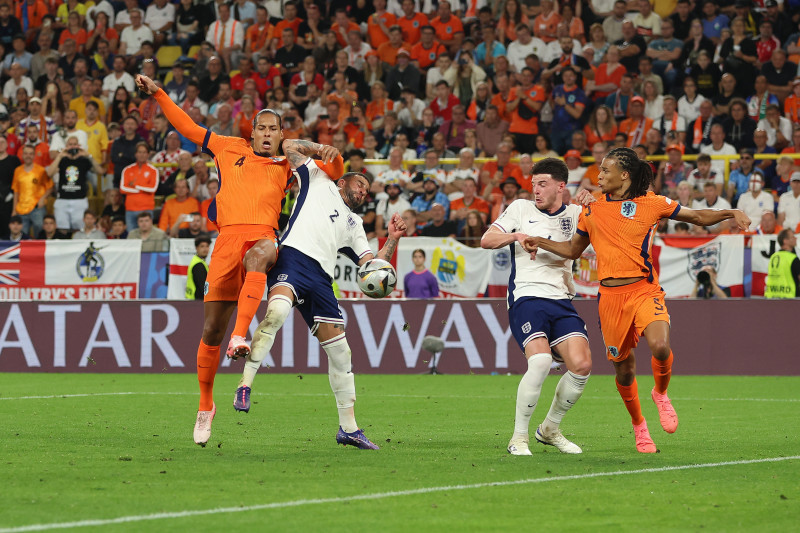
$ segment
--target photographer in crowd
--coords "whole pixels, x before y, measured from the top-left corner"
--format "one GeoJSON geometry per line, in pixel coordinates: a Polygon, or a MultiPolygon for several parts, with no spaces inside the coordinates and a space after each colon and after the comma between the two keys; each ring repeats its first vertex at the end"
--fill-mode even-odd
{"type": "Polygon", "coordinates": [[[98,176],[102,176],[104,172],[102,166],[89,155],[87,151],[80,147],[78,138],[74,136],[69,136],[66,141],[64,150],[60,151],[55,159],[45,170],[55,183],[56,197],[54,205],[54,213],[58,229],[69,233],[82,229],[84,214],[89,208],[88,198],[89,192],[89,172],[94,171],[98,176]]]}
{"type": "Polygon", "coordinates": [[[694,286],[689,297],[695,298],[712,299],[710,298],[727,299],[730,295],[730,289],[726,287],[722,289],[717,283],[717,272],[712,266],[705,266],[698,272],[694,286]]]}

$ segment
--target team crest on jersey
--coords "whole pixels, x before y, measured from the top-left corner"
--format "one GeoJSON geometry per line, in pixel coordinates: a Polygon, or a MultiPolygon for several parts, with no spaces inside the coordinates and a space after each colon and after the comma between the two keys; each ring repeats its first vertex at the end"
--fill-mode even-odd
{"type": "Polygon", "coordinates": [[[560,218],[560,227],[565,236],[569,237],[572,233],[573,228],[572,219],[566,218],[560,218]]]}
{"type": "Polygon", "coordinates": [[[281,274],[277,276],[277,281],[285,281],[288,279],[288,275],[286,274],[281,274]]]}
{"type": "Polygon", "coordinates": [[[353,229],[357,226],[357,222],[356,221],[353,217],[352,215],[349,215],[347,219],[348,228],[353,229]]]}
{"type": "Polygon", "coordinates": [[[209,284],[210,283],[206,282],[204,284],[204,296],[208,294],[209,288],[209,284]]]}
{"type": "Polygon", "coordinates": [[[615,358],[619,357],[619,351],[617,347],[613,346],[609,346],[608,349],[609,352],[613,358],[615,358]]]}
{"type": "Polygon", "coordinates": [[[530,322],[526,322],[521,328],[524,334],[528,334],[531,330],[532,328],[530,322]]]}
{"type": "Polygon", "coordinates": [[[626,201],[621,204],[621,212],[622,216],[629,218],[634,218],[637,208],[637,204],[632,201],[626,201]]]}

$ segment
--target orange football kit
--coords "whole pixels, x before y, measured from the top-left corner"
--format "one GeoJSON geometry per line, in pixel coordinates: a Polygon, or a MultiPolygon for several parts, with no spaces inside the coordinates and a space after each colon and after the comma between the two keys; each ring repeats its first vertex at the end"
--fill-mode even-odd
{"type": "MultiPolygon", "coordinates": [[[[658,221],[662,218],[674,218],[680,210],[680,205],[665,197],[649,192],[645,195],[629,200],[614,201],[605,195],[583,208],[576,233],[588,237],[597,254],[598,266],[598,279],[644,277],[639,281],[618,287],[600,286],[598,297],[598,307],[601,330],[609,361],[616,362],[625,360],[636,346],[644,330],[653,322],[661,321],[670,322],[665,302],[665,294],[659,285],[657,274],[653,268],[651,251],[658,221]]],[[[655,389],[660,394],[665,394],[671,374],[672,353],[666,361],[651,359],[655,381],[655,389]]],[[[635,425],[642,422],[635,380],[631,386],[617,385],[635,425]]]]}
{"type": "MultiPolygon", "coordinates": [[[[208,216],[220,229],[211,258],[205,289],[204,301],[238,301],[237,318],[232,335],[247,336],[249,326],[261,302],[266,285],[266,272],[245,271],[243,260],[245,254],[258,240],[269,239],[277,244],[277,231],[282,202],[293,181],[293,175],[286,157],[265,157],[255,154],[250,143],[242,138],[221,136],[196,123],[172,101],[162,89],[153,95],[170,123],[183,135],[213,157],[219,179],[219,191],[208,207],[208,216]]],[[[201,389],[200,410],[207,411],[213,408],[213,382],[220,359],[220,346],[207,346],[201,339],[198,351],[198,377],[201,389]]],[[[333,163],[320,166],[334,179],[341,177],[343,170],[342,159],[333,163]]]]}

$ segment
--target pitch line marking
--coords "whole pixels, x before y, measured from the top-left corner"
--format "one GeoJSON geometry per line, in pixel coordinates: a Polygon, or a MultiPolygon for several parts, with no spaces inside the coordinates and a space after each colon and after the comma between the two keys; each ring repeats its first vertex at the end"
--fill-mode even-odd
{"type": "Polygon", "coordinates": [[[671,466],[624,471],[618,471],[505,481],[430,487],[370,494],[361,494],[343,497],[308,499],[235,507],[224,507],[209,509],[156,513],[145,515],[132,515],[109,519],[91,519],[69,522],[38,524],[8,528],[0,528],[0,533],[17,533],[81,527],[103,526],[117,524],[230,513],[234,513],[346,502],[377,500],[398,497],[441,492],[554,482],[650,473],[658,473],[674,471],[765,463],[773,463],[800,460],[800,455],[793,456],[671,466]]]}
{"type": "MultiPolygon", "coordinates": [[[[154,391],[122,391],[118,392],[86,393],[70,394],[39,395],[10,397],[0,396],[0,401],[5,400],[59,399],[80,398],[106,396],[160,395],[197,395],[197,392],[154,391]]],[[[514,397],[509,395],[499,396],[449,395],[445,396],[429,395],[390,394],[370,393],[369,396],[374,397],[429,399],[506,399],[514,397]]],[[[735,401],[758,402],[800,402],[800,399],[793,398],[689,398],[675,396],[672,401],[689,401],[693,402],[706,401],[735,401]]],[[[265,392],[253,392],[251,396],[293,396],[328,397],[331,393],[297,393],[281,394],[265,392]]],[[[592,400],[611,400],[618,401],[617,398],[590,396],[582,396],[583,399],[592,400]]]]}
{"type": "MultiPolygon", "coordinates": [[[[0,396],[0,400],[50,400],[58,398],[90,398],[96,396],[134,396],[138,395],[147,396],[169,395],[174,396],[196,396],[198,392],[150,391],[126,391],[124,392],[90,392],[78,394],[53,394],[37,396],[0,396]]],[[[717,402],[800,402],[799,398],[683,398],[678,396],[671,398],[675,401],[694,402],[712,401],[717,402]]],[[[435,398],[439,399],[458,398],[469,398],[499,400],[510,398],[510,396],[460,396],[456,395],[438,396],[431,394],[382,394],[376,393],[369,396],[388,398],[435,398]]],[[[320,396],[329,397],[330,393],[314,392],[306,392],[283,394],[267,392],[254,392],[252,396],[320,396]]],[[[587,400],[610,400],[608,396],[581,396],[587,400]]],[[[617,401],[616,397],[610,399],[617,401]]]]}

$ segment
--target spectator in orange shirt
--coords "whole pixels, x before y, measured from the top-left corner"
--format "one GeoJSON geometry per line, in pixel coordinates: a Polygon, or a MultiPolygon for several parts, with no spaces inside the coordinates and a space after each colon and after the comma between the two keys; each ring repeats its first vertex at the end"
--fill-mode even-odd
{"type": "Polygon", "coordinates": [[[120,181],[120,190],[125,196],[126,222],[127,226],[133,228],[137,227],[137,218],[140,213],[145,212],[151,213],[155,206],[155,194],[158,184],[158,170],[148,162],[149,154],[149,147],[146,142],[141,141],[136,144],[135,162],[122,170],[120,181]]]}
{"type": "Polygon", "coordinates": [[[421,29],[425,26],[429,25],[429,19],[425,14],[416,12],[415,0],[402,0],[401,6],[404,16],[397,18],[397,24],[401,27],[404,41],[408,43],[419,43],[421,35],[421,29]]]}
{"type": "Polygon", "coordinates": [[[44,168],[34,163],[35,150],[31,147],[23,147],[22,165],[18,166],[14,171],[11,187],[13,193],[12,216],[17,215],[21,217],[23,225],[22,229],[24,234],[29,234],[32,227],[34,235],[38,235],[43,225],[43,218],[46,213],[45,207],[47,199],[53,191],[53,182],[48,176],[44,168]]]}
{"type": "Polygon", "coordinates": [[[376,130],[383,127],[383,119],[387,112],[393,110],[394,102],[386,97],[387,95],[385,85],[379,81],[373,84],[371,88],[371,101],[367,104],[366,113],[366,117],[368,121],[368,130],[376,130]]]}
{"type": "Polygon", "coordinates": [[[33,146],[35,151],[34,162],[35,163],[43,167],[49,166],[52,161],[49,152],[49,144],[45,142],[41,141],[39,134],[39,124],[29,124],[26,130],[26,143],[20,147],[16,155],[22,160],[22,153],[25,146],[33,146]]]}
{"type": "Polygon", "coordinates": [[[200,211],[200,205],[196,198],[190,196],[189,184],[186,179],[175,181],[174,188],[175,196],[165,201],[162,209],[158,227],[162,230],[166,232],[172,237],[177,237],[179,229],[187,228],[192,218],[191,214],[200,211]]]}
{"type": "Polygon", "coordinates": [[[256,5],[256,21],[246,30],[245,37],[245,44],[244,48],[245,52],[250,54],[252,61],[256,62],[261,55],[265,55],[268,51],[273,37],[274,26],[269,22],[267,9],[262,5],[256,5]]]}
{"type": "Polygon", "coordinates": [[[291,29],[295,37],[296,43],[298,39],[299,27],[304,21],[297,17],[297,8],[295,3],[290,1],[285,3],[284,10],[284,19],[277,23],[273,30],[272,37],[273,35],[272,44],[273,52],[278,49],[283,47],[287,44],[282,36],[285,29],[291,29]]]}
{"type": "Polygon", "coordinates": [[[377,48],[377,53],[380,60],[392,66],[394,66],[397,62],[397,54],[400,48],[403,48],[411,52],[411,46],[404,42],[401,27],[398,25],[393,25],[389,30],[389,39],[378,47],[377,48]]]}
{"type": "Polygon", "coordinates": [[[452,48],[456,49],[460,47],[464,34],[463,26],[460,19],[452,15],[451,5],[448,0],[439,1],[438,12],[438,16],[431,21],[431,25],[435,30],[437,40],[447,48],[452,48]]]}
{"type": "Polygon", "coordinates": [[[483,223],[487,223],[490,213],[490,205],[485,199],[477,195],[477,184],[474,178],[469,177],[463,179],[461,190],[464,196],[452,201],[450,205],[451,210],[450,219],[459,222],[459,230],[463,227],[470,212],[475,211],[479,212],[483,223]]]}
{"type": "Polygon", "coordinates": [[[557,30],[558,26],[561,21],[561,17],[554,9],[554,4],[553,0],[541,0],[541,13],[533,20],[533,32],[535,36],[541,39],[547,44],[557,39],[557,30]]]}
{"type": "Polygon", "coordinates": [[[373,5],[375,9],[375,13],[369,16],[367,23],[367,27],[368,41],[372,48],[376,49],[381,45],[389,41],[390,28],[396,23],[396,15],[386,11],[387,0],[373,0],[373,5]]]}
{"type": "Polygon", "coordinates": [[[482,173],[487,172],[489,177],[489,182],[483,185],[482,194],[483,198],[489,200],[492,194],[501,194],[500,185],[509,178],[515,179],[520,187],[523,180],[522,170],[518,165],[510,162],[512,148],[510,144],[502,142],[497,146],[496,156],[496,160],[487,161],[482,168],[482,173]]]}
{"type": "Polygon", "coordinates": [[[436,31],[433,26],[425,26],[420,29],[421,34],[420,41],[411,47],[410,58],[417,68],[424,70],[427,69],[434,64],[439,56],[447,52],[444,46],[435,40],[436,31]]]}
{"type": "Polygon", "coordinates": [[[603,158],[608,151],[607,143],[602,142],[598,142],[592,145],[592,157],[596,160],[586,170],[582,179],[579,189],[586,189],[593,192],[600,189],[598,180],[600,171],[599,166],[603,158]]]}
{"type": "Polygon", "coordinates": [[[340,106],[338,102],[329,100],[327,106],[327,114],[320,115],[311,130],[316,132],[317,138],[317,142],[321,144],[331,145],[333,141],[333,135],[343,129],[343,121],[339,120],[340,112],[340,106]]]}
{"type": "Polygon", "coordinates": [[[47,4],[42,0],[17,0],[16,5],[15,15],[21,26],[21,28],[25,35],[27,42],[32,42],[33,36],[39,31],[42,26],[43,19],[49,12],[47,4]]]}
{"type": "Polygon", "coordinates": [[[336,21],[332,24],[331,28],[335,33],[340,46],[343,48],[349,45],[348,35],[350,31],[360,31],[360,27],[348,17],[346,8],[337,8],[334,17],[336,21]]]}

